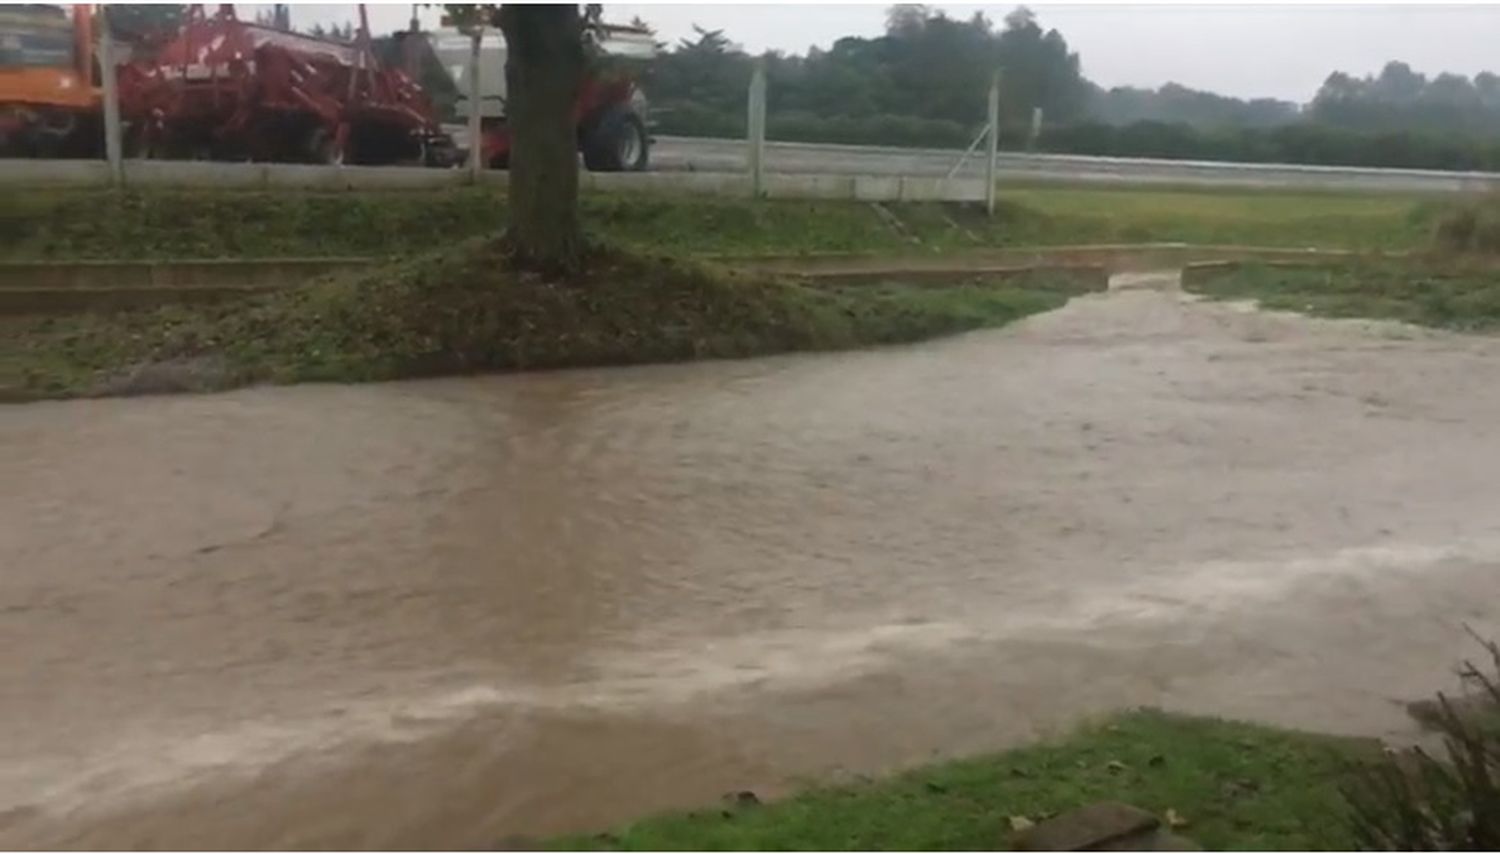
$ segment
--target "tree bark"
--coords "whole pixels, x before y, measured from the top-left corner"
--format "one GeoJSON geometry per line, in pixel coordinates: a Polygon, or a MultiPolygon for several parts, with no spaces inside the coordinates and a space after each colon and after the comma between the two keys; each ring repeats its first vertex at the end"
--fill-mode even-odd
{"type": "Polygon", "coordinates": [[[578,156],[574,109],[584,69],[582,21],[577,5],[528,5],[505,3],[496,15],[507,44],[507,118],[512,144],[509,162],[510,236],[518,265],[555,272],[569,272],[578,268],[582,242],[578,219],[578,156]]]}

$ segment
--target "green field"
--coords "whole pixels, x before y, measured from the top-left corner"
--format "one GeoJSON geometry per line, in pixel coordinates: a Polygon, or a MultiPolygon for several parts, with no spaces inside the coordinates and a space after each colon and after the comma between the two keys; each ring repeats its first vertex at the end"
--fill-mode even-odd
{"type": "Polygon", "coordinates": [[[1339,789],[1354,761],[1379,753],[1373,743],[1293,732],[1255,725],[1142,711],[1123,715],[1083,729],[1068,738],[1003,753],[928,766],[885,779],[847,786],[816,788],[778,802],[743,809],[717,804],[696,812],[647,818],[609,833],[556,839],[552,847],[569,849],[692,850],[998,850],[1009,846],[1013,816],[1033,821],[1098,800],[1123,800],[1164,817],[1169,810],[1186,822],[1178,831],[1209,850],[1349,849],[1355,843],[1339,789]]]}
{"type": "MultiPolygon", "coordinates": [[[[1163,190],[1137,188],[1084,189],[1049,187],[1003,192],[1005,200],[1036,212],[1056,229],[1075,227],[1104,242],[1179,241],[1193,243],[1378,250],[1412,250],[1426,247],[1437,219],[1448,203],[1427,197],[1307,191],[1173,189],[1163,190]]],[[[1053,242],[1039,233],[1037,242],[1053,242]]]]}
{"type": "MultiPolygon", "coordinates": [[[[1240,243],[1271,246],[1401,250],[1424,247],[1445,204],[1417,197],[1352,194],[1129,188],[1016,188],[1004,190],[995,219],[973,206],[950,204],[890,204],[879,209],[867,203],[818,201],[752,201],[694,196],[590,194],[582,200],[584,228],[615,244],[678,254],[789,254],[836,251],[930,253],[975,247],[1140,242],[1240,243]]],[[[17,189],[0,199],[0,259],[272,257],[349,255],[403,257],[499,230],[506,220],[505,195],[487,190],[352,192],[158,190],[131,192],[17,189]]]]}

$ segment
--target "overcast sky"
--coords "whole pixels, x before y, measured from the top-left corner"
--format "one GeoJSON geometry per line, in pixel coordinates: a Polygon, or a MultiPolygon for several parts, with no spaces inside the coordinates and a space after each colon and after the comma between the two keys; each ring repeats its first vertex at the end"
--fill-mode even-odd
{"type": "MultiPolygon", "coordinates": [[[[1098,6],[1030,2],[1044,28],[1057,28],[1081,57],[1085,76],[1104,86],[1131,85],[1152,87],[1171,81],[1240,97],[1266,96],[1306,102],[1332,70],[1343,70],[1360,75],[1375,72],[1389,59],[1401,59],[1430,76],[1445,70],[1471,75],[1482,70],[1500,71],[1500,5],[1488,6],[1150,6],[1098,6]]],[[[813,44],[824,48],[844,35],[874,36],[883,32],[886,5],[657,5],[605,3],[605,20],[622,23],[637,15],[654,26],[665,42],[690,35],[694,24],[721,30],[752,53],[770,49],[801,53],[813,44]]],[[[305,5],[293,9],[293,25],[350,19],[354,5],[305,5]]],[[[379,34],[406,24],[411,4],[371,5],[372,28],[379,34]]],[[[931,4],[961,18],[981,9],[998,23],[1014,5],[938,4],[931,4]]],[[[431,24],[439,12],[426,8],[421,15],[431,24]]]]}

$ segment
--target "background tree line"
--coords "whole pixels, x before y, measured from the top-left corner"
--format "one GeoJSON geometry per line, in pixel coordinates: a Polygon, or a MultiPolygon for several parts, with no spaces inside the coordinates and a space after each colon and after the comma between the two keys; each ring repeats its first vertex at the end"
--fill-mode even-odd
{"type": "MultiPolygon", "coordinates": [[[[1018,7],[997,27],[981,13],[960,20],[921,5],[902,4],[888,10],[885,35],[873,38],[849,37],[799,56],[772,51],[763,55],[768,81],[768,136],[778,140],[937,147],[966,146],[984,123],[984,96],[992,69],[1002,68],[1002,147],[1026,147],[1032,108],[1043,108],[1046,123],[1034,146],[1043,151],[1101,155],[1416,168],[1500,170],[1500,77],[1485,72],[1472,78],[1446,73],[1430,79],[1399,62],[1390,62],[1379,75],[1363,78],[1333,72],[1308,105],[1273,99],[1238,99],[1170,83],[1156,89],[1098,86],[1082,76],[1079,56],[1056,29],[1044,29],[1032,11],[1018,7]]],[[[645,76],[660,134],[738,137],[745,133],[745,92],[755,60],[720,31],[696,28],[695,37],[667,46],[645,76]]]]}

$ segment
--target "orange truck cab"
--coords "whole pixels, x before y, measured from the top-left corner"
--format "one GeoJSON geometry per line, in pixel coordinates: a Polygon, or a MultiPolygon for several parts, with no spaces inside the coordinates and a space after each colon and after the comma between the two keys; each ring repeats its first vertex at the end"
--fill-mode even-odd
{"type": "Polygon", "coordinates": [[[103,146],[100,131],[100,94],[95,82],[91,12],[88,5],[25,4],[0,6],[0,156],[88,156],[103,146]]]}

